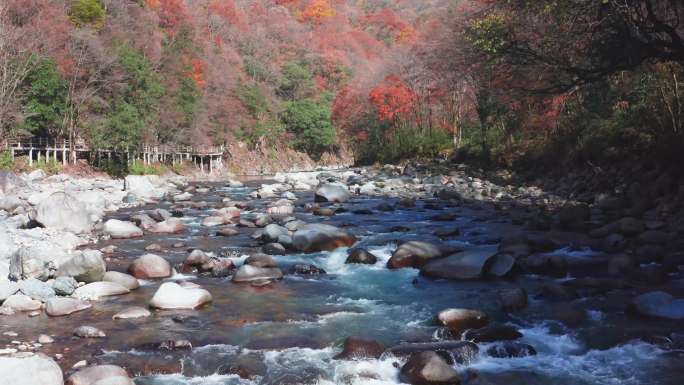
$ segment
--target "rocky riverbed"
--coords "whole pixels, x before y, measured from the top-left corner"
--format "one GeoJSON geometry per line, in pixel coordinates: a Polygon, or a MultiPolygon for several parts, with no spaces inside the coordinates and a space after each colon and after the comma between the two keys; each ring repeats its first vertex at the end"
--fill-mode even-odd
{"type": "Polygon", "coordinates": [[[663,195],[644,202],[643,195],[629,190],[572,199],[563,188],[555,192],[506,182],[505,178],[489,179],[464,167],[437,171],[426,167],[390,167],[282,174],[260,180],[194,182],[178,177],[129,176],[126,181],[2,173],[0,184],[0,375],[18,377],[22,384],[394,384],[679,384],[684,373],[684,295],[681,206],[677,195],[663,195]]]}

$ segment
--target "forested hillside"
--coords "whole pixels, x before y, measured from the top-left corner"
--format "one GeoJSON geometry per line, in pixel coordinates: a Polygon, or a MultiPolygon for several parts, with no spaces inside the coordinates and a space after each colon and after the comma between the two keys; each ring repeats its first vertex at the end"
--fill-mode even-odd
{"type": "Polygon", "coordinates": [[[487,0],[401,0],[6,0],[0,7],[0,66],[4,69],[0,87],[0,133],[3,137],[30,136],[87,140],[94,147],[122,148],[140,144],[207,144],[240,143],[265,155],[273,148],[293,148],[317,159],[324,153],[352,150],[358,162],[391,161],[458,148],[459,153],[502,162],[566,154],[566,161],[664,149],[663,154],[672,154],[681,143],[684,114],[679,88],[684,50],[682,23],[684,4],[674,0],[621,2],[582,0],[518,2],[487,0]]]}

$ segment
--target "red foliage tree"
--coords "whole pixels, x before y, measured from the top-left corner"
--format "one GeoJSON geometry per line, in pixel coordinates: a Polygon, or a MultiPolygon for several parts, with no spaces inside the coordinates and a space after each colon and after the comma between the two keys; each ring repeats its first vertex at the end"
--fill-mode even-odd
{"type": "Polygon", "coordinates": [[[379,119],[385,121],[392,121],[410,112],[415,100],[415,94],[397,75],[390,75],[385,78],[383,82],[372,89],[368,98],[370,103],[375,107],[379,119]]]}

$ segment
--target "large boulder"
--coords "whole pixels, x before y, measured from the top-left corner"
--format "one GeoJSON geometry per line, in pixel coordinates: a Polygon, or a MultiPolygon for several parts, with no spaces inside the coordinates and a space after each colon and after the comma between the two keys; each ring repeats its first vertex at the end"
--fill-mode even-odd
{"type": "Polygon", "coordinates": [[[269,224],[264,228],[263,232],[262,239],[267,242],[277,242],[280,236],[290,236],[289,230],[282,226],[275,224],[269,224]]]}
{"type": "Polygon", "coordinates": [[[26,184],[24,181],[11,171],[0,170],[0,194],[4,195],[8,195],[26,184]]]}
{"type": "Polygon", "coordinates": [[[170,282],[164,282],[155,293],[150,302],[151,307],[162,309],[194,309],[212,301],[212,296],[207,290],[197,287],[184,287],[176,283],[170,282]]]}
{"type": "Polygon", "coordinates": [[[410,241],[401,244],[393,253],[387,264],[388,268],[395,269],[409,267],[420,268],[432,260],[441,258],[458,250],[450,246],[434,244],[420,241],[410,241]]]}
{"type": "Polygon", "coordinates": [[[78,234],[91,232],[94,224],[94,222],[86,206],[74,196],[64,192],[58,192],[51,195],[39,203],[36,209],[36,221],[45,227],[66,230],[78,234]]]}
{"type": "Polygon", "coordinates": [[[468,250],[454,254],[448,257],[431,261],[422,267],[421,274],[428,277],[450,279],[473,279],[478,278],[486,272],[485,267],[488,261],[497,254],[497,247],[493,246],[485,246],[468,250]]]}
{"type": "Polygon", "coordinates": [[[103,282],[93,282],[80,287],[75,290],[73,294],[73,297],[86,300],[98,300],[102,297],[120,295],[129,293],[131,291],[118,283],[102,281],[103,282]]]}
{"type": "Polygon", "coordinates": [[[63,316],[67,315],[90,308],[91,306],[89,303],[75,298],[59,297],[55,297],[48,300],[46,304],[46,312],[48,316],[63,316]]]}
{"type": "Polygon", "coordinates": [[[53,289],[57,295],[66,296],[70,296],[75,290],[78,286],[78,282],[74,278],[70,276],[60,276],[55,279],[52,285],[53,289]]]}
{"type": "Polygon", "coordinates": [[[638,296],[633,299],[630,305],[631,309],[642,315],[659,318],[674,319],[680,320],[684,318],[684,299],[676,299],[670,294],[660,291],[653,291],[638,296]]]}
{"type": "Polygon", "coordinates": [[[51,285],[45,282],[38,280],[34,278],[30,278],[20,282],[19,285],[20,291],[24,294],[34,299],[44,302],[48,299],[57,295],[51,285]]]}
{"type": "Polygon", "coordinates": [[[84,250],[77,254],[58,268],[57,272],[57,276],[70,276],[79,281],[88,283],[102,280],[103,276],[106,271],[106,264],[100,251],[96,250],[84,250]]]}
{"type": "Polygon", "coordinates": [[[460,336],[462,332],[468,329],[484,327],[488,324],[488,317],[483,311],[458,308],[452,308],[440,311],[437,316],[437,320],[439,324],[448,328],[456,337],[460,336]]]}
{"type": "Polygon", "coordinates": [[[138,198],[147,199],[162,199],[166,193],[166,189],[164,187],[165,183],[163,179],[155,175],[127,175],[125,181],[126,191],[138,198]]]}
{"type": "Polygon", "coordinates": [[[143,230],[136,226],[134,223],[115,219],[110,219],[104,223],[103,231],[107,234],[112,238],[117,239],[123,239],[141,237],[143,236],[143,230]]]}
{"type": "MultiPolygon", "coordinates": [[[[111,382],[111,379],[118,379],[123,378],[128,379],[128,373],[123,368],[113,365],[97,365],[95,366],[86,367],[79,370],[67,378],[65,385],[102,385],[107,384],[118,385],[120,384],[127,385],[125,382],[111,382]],[[110,380],[110,383],[105,381],[110,380]]],[[[132,384],[132,381],[129,380],[128,384],[132,384]]]]}
{"type": "Polygon", "coordinates": [[[347,201],[351,196],[346,186],[342,184],[332,183],[327,183],[321,185],[316,189],[314,199],[317,202],[327,202],[342,203],[347,201]]]}
{"type": "Polygon", "coordinates": [[[102,281],[109,282],[113,282],[118,284],[130,290],[136,290],[140,285],[138,279],[128,274],[115,271],[107,271],[102,278],[102,281]]]}
{"type": "Polygon", "coordinates": [[[22,357],[0,357],[0,376],[7,384],[20,385],[63,385],[63,374],[58,364],[53,360],[41,354],[22,357]]]}
{"type": "Polygon", "coordinates": [[[154,254],[146,254],[133,261],[128,270],[135,277],[139,279],[162,278],[166,278],[172,276],[172,268],[170,263],[166,259],[154,254]]]}
{"type": "Polygon", "coordinates": [[[320,224],[308,224],[300,226],[293,236],[293,247],[298,250],[305,252],[330,251],[340,247],[347,247],[351,246],[356,242],[356,238],[352,235],[341,229],[330,225],[320,224]]]}
{"type": "Polygon", "coordinates": [[[401,368],[399,377],[401,381],[414,385],[422,385],[437,384],[441,385],[460,384],[460,378],[458,372],[449,365],[445,359],[435,352],[431,351],[427,351],[412,355],[403,367],[401,368]]]}
{"type": "Polygon", "coordinates": [[[50,263],[38,258],[30,248],[26,246],[22,246],[14,252],[9,261],[9,278],[13,280],[18,280],[34,278],[41,280],[45,280],[49,278],[54,271],[51,271],[54,266],[50,263]]]}

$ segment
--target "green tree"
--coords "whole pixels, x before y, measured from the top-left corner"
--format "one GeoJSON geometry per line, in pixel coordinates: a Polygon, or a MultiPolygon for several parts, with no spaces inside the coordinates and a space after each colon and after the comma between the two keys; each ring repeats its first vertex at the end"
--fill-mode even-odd
{"type": "Polygon", "coordinates": [[[336,132],[331,120],[331,107],[329,97],[325,97],[321,100],[307,99],[292,101],[287,103],[285,111],[281,114],[281,119],[286,130],[294,134],[295,138],[293,144],[296,148],[309,154],[315,158],[319,158],[323,152],[332,149],[335,141],[336,132]]]}
{"type": "Polygon", "coordinates": [[[278,91],[279,96],[288,99],[293,99],[309,95],[314,87],[314,83],[312,75],[307,67],[298,63],[287,63],[283,69],[283,77],[280,83],[278,91]]]}
{"type": "Polygon", "coordinates": [[[35,59],[38,61],[24,80],[25,87],[22,97],[22,102],[24,106],[25,118],[18,128],[23,129],[40,136],[54,136],[60,133],[67,106],[68,91],[66,82],[58,71],[56,63],[51,59],[35,59]]]}
{"type": "Polygon", "coordinates": [[[82,27],[88,24],[92,24],[96,29],[100,29],[104,24],[106,14],[100,0],[72,0],[70,9],[69,10],[69,16],[71,21],[78,27],[82,27]]]}

